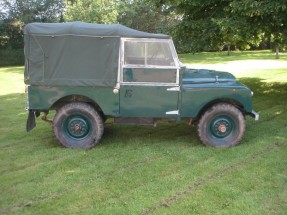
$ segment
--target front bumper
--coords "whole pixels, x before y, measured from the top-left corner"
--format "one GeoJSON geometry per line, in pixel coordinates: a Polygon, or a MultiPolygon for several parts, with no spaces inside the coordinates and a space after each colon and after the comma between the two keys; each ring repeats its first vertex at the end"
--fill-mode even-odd
{"type": "Polygon", "coordinates": [[[257,122],[259,119],[259,114],[253,110],[252,111],[250,114],[257,122]]]}

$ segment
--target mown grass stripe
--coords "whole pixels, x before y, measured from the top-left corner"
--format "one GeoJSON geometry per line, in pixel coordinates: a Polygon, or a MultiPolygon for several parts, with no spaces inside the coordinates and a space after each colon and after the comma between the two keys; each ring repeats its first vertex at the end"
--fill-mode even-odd
{"type": "Polygon", "coordinates": [[[263,149],[240,161],[227,166],[223,168],[218,171],[207,176],[199,179],[194,182],[185,189],[180,191],[178,191],[173,195],[161,201],[155,205],[151,207],[143,209],[143,211],[139,214],[143,215],[147,215],[151,214],[155,211],[163,207],[169,207],[173,204],[174,204],[178,201],[184,196],[196,191],[198,188],[214,181],[215,180],[219,180],[230,173],[232,171],[234,171],[245,166],[245,165],[250,164],[255,160],[278,148],[285,147],[287,146],[287,142],[283,143],[274,143],[269,145],[263,149]]]}

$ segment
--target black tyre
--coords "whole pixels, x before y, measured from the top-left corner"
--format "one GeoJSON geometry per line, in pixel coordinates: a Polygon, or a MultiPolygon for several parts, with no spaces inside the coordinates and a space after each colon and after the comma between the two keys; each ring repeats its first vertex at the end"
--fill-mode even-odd
{"type": "Polygon", "coordinates": [[[197,129],[198,135],[202,143],[208,146],[221,147],[230,147],[235,145],[239,143],[244,135],[245,129],[245,121],[242,112],[232,105],[223,103],[221,103],[213,106],[204,113],[199,121],[197,129]]]}
{"type": "Polygon", "coordinates": [[[60,108],[56,114],[53,121],[53,127],[54,133],[59,143],[64,146],[70,148],[84,148],[86,149],[94,147],[100,140],[104,131],[104,127],[102,118],[93,107],[85,103],[76,102],[67,104],[60,108]]]}

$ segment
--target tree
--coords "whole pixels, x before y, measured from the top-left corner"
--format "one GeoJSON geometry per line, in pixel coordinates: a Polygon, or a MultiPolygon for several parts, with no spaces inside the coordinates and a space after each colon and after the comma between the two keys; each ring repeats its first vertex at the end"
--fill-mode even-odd
{"type": "Polygon", "coordinates": [[[119,3],[119,11],[118,22],[129,27],[139,30],[147,32],[151,32],[153,33],[158,32],[161,23],[163,19],[163,15],[161,10],[156,5],[149,1],[145,0],[124,0],[119,3]]]}
{"type": "Polygon", "coordinates": [[[1,23],[0,28],[0,48],[5,48],[18,49],[23,47],[23,24],[18,20],[5,20],[1,23]]]}
{"type": "Polygon", "coordinates": [[[229,46],[233,45],[242,49],[250,48],[249,45],[258,46],[263,39],[268,37],[275,43],[277,47],[282,46],[286,43],[287,27],[286,29],[287,17],[287,7],[286,0],[240,0],[242,1],[234,0],[195,0],[191,1],[179,0],[156,0],[157,4],[160,6],[164,5],[183,17],[178,27],[178,34],[190,43],[188,52],[190,48],[195,51],[220,49],[225,45],[229,46]]]}
{"type": "Polygon", "coordinates": [[[229,12],[229,2],[232,0],[224,0],[226,1],[216,0],[211,1],[203,0],[185,1],[177,0],[159,0],[159,5],[165,5],[165,7],[176,12],[181,18],[180,24],[178,25],[177,38],[180,42],[180,44],[185,44],[183,48],[185,52],[206,51],[222,49],[225,44],[229,46],[233,43],[240,43],[241,37],[237,35],[240,33],[233,25],[236,20],[230,19],[229,12]]]}
{"type": "Polygon", "coordinates": [[[119,23],[138,30],[153,33],[161,33],[166,34],[173,35],[176,42],[177,26],[180,21],[180,17],[174,12],[169,10],[163,6],[158,6],[154,1],[150,0],[122,0],[118,2],[118,9],[119,13],[118,20],[119,23]]]}
{"type": "Polygon", "coordinates": [[[264,35],[270,37],[270,41],[274,43],[276,51],[276,58],[279,58],[279,48],[285,48],[287,41],[287,5],[286,0],[241,0],[240,2],[233,0],[230,5],[233,13],[241,16],[253,21],[251,24],[253,29],[261,29],[264,35]]]}
{"type": "Polygon", "coordinates": [[[64,8],[63,0],[2,0],[1,6],[2,10],[1,9],[2,14],[5,14],[5,19],[15,20],[16,19],[20,21],[25,24],[32,22],[56,22],[60,21],[64,8]]]}
{"type": "Polygon", "coordinates": [[[117,2],[114,0],[68,0],[66,6],[66,10],[65,15],[64,17],[65,21],[82,21],[92,23],[116,23],[117,21],[118,12],[117,7],[117,2]]]}
{"type": "Polygon", "coordinates": [[[61,21],[63,13],[64,7],[63,0],[2,0],[0,3],[0,47],[8,48],[12,48],[14,49],[23,47],[23,29],[26,24],[32,22],[56,22],[61,21]]]}

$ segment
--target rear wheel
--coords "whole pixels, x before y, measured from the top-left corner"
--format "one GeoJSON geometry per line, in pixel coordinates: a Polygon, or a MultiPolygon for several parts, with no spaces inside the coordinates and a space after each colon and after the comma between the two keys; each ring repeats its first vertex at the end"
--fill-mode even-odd
{"type": "Polygon", "coordinates": [[[202,143],[208,146],[221,147],[230,147],[235,145],[239,143],[243,136],[245,131],[245,122],[243,114],[237,108],[229,104],[221,103],[213,106],[204,113],[199,122],[197,129],[198,135],[202,143]]]}
{"type": "Polygon", "coordinates": [[[77,102],[67,104],[60,108],[56,114],[53,121],[53,127],[54,133],[59,143],[64,146],[70,148],[91,148],[95,146],[100,140],[102,136],[104,129],[102,117],[98,113],[93,107],[85,103],[77,102]]]}

